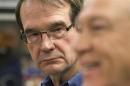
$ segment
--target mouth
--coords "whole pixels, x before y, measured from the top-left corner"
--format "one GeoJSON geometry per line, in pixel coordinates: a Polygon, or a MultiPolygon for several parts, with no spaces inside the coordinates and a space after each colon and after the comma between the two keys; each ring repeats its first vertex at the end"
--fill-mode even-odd
{"type": "Polygon", "coordinates": [[[101,67],[101,61],[97,60],[98,61],[90,61],[85,60],[81,61],[81,69],[83,70],[83,74],[87,77],[95,77],[99,75],[100,75],[101,67]]]}
{"type": "Polygon", "coordinates": [[[94,59],[88,59],[84,58],[80,60],[81,65],[87,69],[87,70],[91,70],[91,69],[99,67],[101,64],[101,60],[97,59],[98,60],[94,59]]]}
{"type": "Polygon", "coordinates": [[[60,59],[61,61],[61,57],[49,57],[47,58],[42,59],[38,62],[41,63],[54,63],[55,61],[55,63],[59,61],[60,59]]]}

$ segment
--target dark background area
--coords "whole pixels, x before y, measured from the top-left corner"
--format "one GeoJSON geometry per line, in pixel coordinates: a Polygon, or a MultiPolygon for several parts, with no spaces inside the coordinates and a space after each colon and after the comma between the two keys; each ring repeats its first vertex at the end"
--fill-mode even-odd
{"type": "Polygon", "coordinates": [[[37,68],[33,63],[29,54],[26,48],[26,46],[20,39],[20,35],[19,28],[16,22],[15,15],[15,8],[18,1],[19,0],[0,0],[0,86],[37,86],[39,85],[43,75],[37,68]]]}

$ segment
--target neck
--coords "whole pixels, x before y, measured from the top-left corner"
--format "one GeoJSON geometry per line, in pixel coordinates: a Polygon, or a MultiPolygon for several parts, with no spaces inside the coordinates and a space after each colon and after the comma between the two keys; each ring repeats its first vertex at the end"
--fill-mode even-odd
{"type": "Polygon", "coordinates": [[[78,62],[72,66],[64,71],[65,72],[55,74],[50,76],[51,79],[54,85],[55,86],[59,86],[65,82],[66,81],[67,81],[73,77],[79,70],[79,63],[78,62]]]}

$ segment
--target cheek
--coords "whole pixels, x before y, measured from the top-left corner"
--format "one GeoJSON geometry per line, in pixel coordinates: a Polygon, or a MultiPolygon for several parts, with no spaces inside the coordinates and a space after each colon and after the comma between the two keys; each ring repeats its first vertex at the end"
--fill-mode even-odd
{"type": "Polygon", "coordinates": [[[67,63],[71,65],[72,64],[76,61],[76,58],[77,56],[73,46],[71,44],[73,43],[71,42],[72,40],[65,39],[67,40],[62,40],[62,41],[64,45],[62,47],[62,51],[64,52],[65,58],[67,63]]]}
{"type": "Polygon", "coordinates": [[[65,39],[68,44],[72,47],[75,47],[79,39],[79,34],[75,29],[76,28],[72,28],[75,30],[73,30],[69,32],[67,37],[65,39]]]}
{"type": "Polygon", "coordinates": [[[72,41],[71,43],[72,40],[68,41],[64,44],[66,45],[65,50],[65,55],[66,59],[69,64],[73,64],[75,62],[76,58],[76,52],[74,50],[73,46],[71,45],[72,41]]]}
{"type": "Polygon", "coordinates": [[[118,59],[125,59],[125,57],[129,57],[130,56],[129,51],[130,53],[130,42],[126,41],[124,37],[121,37],[117,35],[118,36],[107,38],[102,40],[102,42],[100,42],[100,46],[99,47],[102,51],[103,52],[107,54],[111,57],[118,59]]]}
{"type": "Polygon", "coordinates": [[[108,37],[104,36],[104,38],[102,38],[99,40],[95,42],[96,51],[97,51],[99,55],[100,53],[101,58],[104,59],[104,69],[107,70],[106,73],[109,73],[110,76],[107,77],[110,77],[111,75],[111,79],[114,80],[114,79],[116,80],[122,75],[120,74],[124,74],[124,72],[121,72],[125,69],[123,68],[128,69],[130,69],[130,53],[129,55],[130,51],[130,43],[129,41],[125,39],[125,35],[124,38],[122,34],[122,36],[118,35],[114,35],[113,37],[109,36],[108,37]]]}
{"type": "Polygon", "coordinates": [[[77,58],[76,53],[74,49],[74,45],[75,45],[78,38],[78,33],[73,30],[69,31],[71,32],[68,32],[67,36],[64,38],[60,40],[55,40],[54,43],[55,45],[58,49],[59,50],[64,54],[64,58],[65,58],[67,64],[73,64],[76,60],[76,56],[77,58]]]}
{"type": "Polygon", "coordinates": [[[94,44],[97,50],[98,51],[102,52],[107,55],[109,55],[109,57],[113,57],[119,59],[120,58],[121,59],[123,57],[129,57],[125,55],[129,55],[130,49],[130,38],[129,40],[127,39],[128,37],[124,34],[120,32],[121,33],[117,32],[113,32],[115,33],[110,33],[101,37],[99,37],[96,39],[94,44]]]}
{"type": "Polygon", "coordinates": [[[33,60],[35,62],[37,58],[38,57],[40,52],[39,51],[39,47],[38,46],[30,45],[32,44],[28,45],[27,46],[27,47],[31,56],[31,57],[33,60]]]}

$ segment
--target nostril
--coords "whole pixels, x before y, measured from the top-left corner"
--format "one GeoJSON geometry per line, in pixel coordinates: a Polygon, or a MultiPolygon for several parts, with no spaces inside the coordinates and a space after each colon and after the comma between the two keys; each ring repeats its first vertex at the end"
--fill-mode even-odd
{"type": "Polygon", "coordinates": [[[51,48],[50,49],[46,48],[48,49],[43,49],[41,50],[45,53],[49,53],[53,51],[55,49],[51,48]]]}

